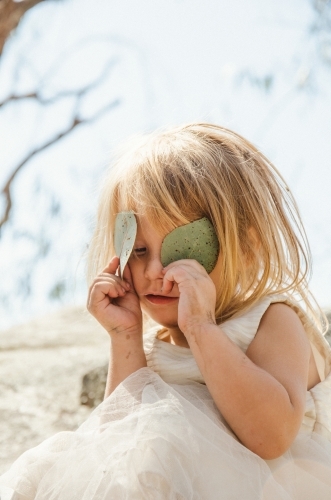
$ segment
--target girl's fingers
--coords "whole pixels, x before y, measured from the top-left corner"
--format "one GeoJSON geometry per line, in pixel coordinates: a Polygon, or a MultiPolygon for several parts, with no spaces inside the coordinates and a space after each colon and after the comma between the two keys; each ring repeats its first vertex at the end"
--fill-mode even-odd
{"type": "Polygon", "coordinates": [[[96,282],[103,278],[108,279],[110,274],[112,277],[117,279],[121,285],[125,290],[129,290],[130,286],[126,281],[122,280],[119,276],[115,274],[118,269],[120,262],[120,261],[119,257],[115,256],[110,260],[109,264],[103,269],[103,270],[95,279],[92,284],[92,287],[95,282],[96,282]]]}
{"type": "Polygon", "coordinates": [[[129,285],[127,281],[122,280],[119,276],[115,275],[111,275],[107,273],[101,273],[93,280],[92,285],[92,287],[95,283],[103,281],[116,282],[120,284],[123,288],[125,288],[129,289],[129,285]]]}
{"type": "Polygon", "coordinates": [[[88,298],[88,302],[87,307],[91,313],[107,296],[108,301],[111,302],[111,299],[114,299],[120,296],[124,296],[126,292],[123,289],[119,284],[115,283],[111,283],[107,282],[99,282],[95,284],[92,288],[88,298]]]}
{"type": "Polygon", "coordinates": [[[120,261],[119,257],[114,256],[110,261],[108,265],[103,269],[102,273],[115,274],[118,268],[120,261]]]}
{"type": "Polygon", "coordinates": [[[174,267],[174,268],[169,269],[165,272],[163,280],[162,291],[164,294],[170,293],[175,283],[179,284],[182,280],[183,276],[183,272],[178,271],[179,268],[174,267]]]}
{"type": "Polygon", "coordinates": [[[134,290],[133,282],[132,277],[131,271],[129,265],[130,264],[127,264],[124,270],[123,275],[124,280],[125,278],[125,283],[128,283],[132,291],[133,290],[134,290]]]}
{"type": "Polygon", "coordinates": [[[88,310],[92,311],[97,304],[103,301],[108,297],[108,303],[113,299],[124,296],[128,291],[134,290],[132,282],[131,273],[127,265],[124,273],[126,280],[122,280],[119,276],[115,275],[119,265],[120,260],[118,257],[114,256],[103,270],[93,281],[89,289],[88,301],[87,306],[88,310]]]}
{"type": "Polygon", "coordinates": [[[195,280],[201,278],[205,273],[204,268],[197,263],[199,267],[197,269],[189,263],[190,264],[180,262],[181,264],[172,263],[163,270],[164,276],[163,281],[162,292],[166,294],[170,293],[175,283],[179,285],[185,281],[190,280],[195,280]]]}
{"type": "MultiPolygon", "coordinates": [[[[108,283],[109,289],[111,289],[111,287],[119,293],[121,292],[125,292],[129,291],[129,287],[128,287],[126,282],[122,282],[115,279],[113,279],[117,277],[111,277],[108,276],[104,277],[99,277],[95,279],[90,288],[89,293],[91,294],[93,289],[101,284],[104,288],[108,283]]],[[[108,293],[105,295],[109,295],[108,293]]]]}
{"type": "Polygon", "coordinates": [[[163,282],[162,290],[161,290],[163,294],[167,294],[171,292],[174,285],[174,283],[173,281],[165,280],[163,282]]]}
{"type": "MultiPolygon", "coordinates": [[[[109,274],[115,274],[120,264],[120,260],[119,257],[114,256],[111,260],[108,265],[102,272],[100,276],[104,273],[109,274]]],[[[130,290],[130,284],[132,287],[132,282],[131,273],[128,265],[126,265],[124,270],[123,277],[127,281],[122,280],[119,275],[118,278],[119,279],[121,284],[126,290],[130,290]],[[129,286],[127,286],[127,283],[129,283],[129,286]]]]}

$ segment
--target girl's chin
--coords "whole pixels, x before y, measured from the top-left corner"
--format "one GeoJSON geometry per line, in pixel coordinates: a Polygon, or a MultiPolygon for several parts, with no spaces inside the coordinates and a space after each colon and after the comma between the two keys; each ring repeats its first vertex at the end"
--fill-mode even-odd
{"type": "Polygon", "coordinates": [[[158,307],[156,304],[152,304],[146,300],[144,296],[144,300],[140,302],[141,308],[144,313],[150,318],[157,323],[165,328],[178,328],[178,301],[173,303],[167,307],[163,306],[163,305],[158,307]]]}
{"type": "Polygon", "coordinates": [[[142,304],[142,309],[145,314],[154,321],[164,327],[167,328],[173,329],[174,328],[178,328],[178,321],[177,310],[175,314],[169,314],[169,312],[165,311],[161,307],[159,310],[152,308],[148,308],[145,303],[143,306],[142,304]]]}
{"type": "Polygon", "coordinates": [[[177,318],[176,320],[172,320],[168,318],[161,317],[160,315],[152,315],[148,313],[149,317],[157,323],[163,327],[169,329],[178,329],[178,327],[177,318]]]}

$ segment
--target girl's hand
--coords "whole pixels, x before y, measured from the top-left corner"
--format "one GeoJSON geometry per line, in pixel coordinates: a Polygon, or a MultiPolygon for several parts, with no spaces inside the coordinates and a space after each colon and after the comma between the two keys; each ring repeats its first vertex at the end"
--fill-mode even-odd
{"type": "Polygon", "coordinates": [[[216,289],[214,284],[204,267],[194,260],[190,259],[182,259],[168,265],[163,271],[164,275],[162,292],[166,294],[172,290],[174,283],[178,285],[179,292],[178,317],[178,326],[185,336],[198,331],[206,324],[216,324],[215,317],[216,289]]]}
{"type": "Polygon", "coordinates": [[[142,336],[142,314],[138,297],[134,289],[129,268],[129,266],[126,266],[122,280],[119,276],[115,275],[119,265],[119,258],[114,256],[108,265],[94,280],[89,289],[87,304],[88,311],[93,315],[112,337],[120,335],[122,333],[137,335],[142,336]]]}

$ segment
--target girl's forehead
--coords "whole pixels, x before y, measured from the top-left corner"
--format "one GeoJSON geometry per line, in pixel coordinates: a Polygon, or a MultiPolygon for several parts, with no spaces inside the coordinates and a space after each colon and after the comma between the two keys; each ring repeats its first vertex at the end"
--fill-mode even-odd
{"type": "Polygon", "coordinates": [[[162,225],[158,225],[152,221],[146,216],[142,215],[136,215],[137,227],[137,237],[143,237],[147,239],[158,237],[158,236],[163,237],[170,232],[173,228],[162,227],[162,225]]]}

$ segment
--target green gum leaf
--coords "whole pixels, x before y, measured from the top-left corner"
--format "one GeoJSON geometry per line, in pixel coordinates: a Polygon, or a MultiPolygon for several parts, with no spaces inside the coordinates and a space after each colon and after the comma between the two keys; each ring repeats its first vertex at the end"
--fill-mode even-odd
{"type": "Polygon", "coordinates": [[[199,262],[206,270],[209,274],[214,268],[218,259],[219,249],[219,242],[214,227],[208,218],[204,217],[191,223],[178,227],[171,232],[164,238],[161,249],[161,261],[164,268],[171,263],[181,259],[193,259],[199,262]]]}
{"type": "Polygon", "coordinates": [[[123,273],[133,248],[135,241],[137,230],[137,224],[135,216],[132,211],[124,211],[117,214],[115,223],[114,240],[114,245],[116,254],[120,259],[120,275],[123,280],[123,273]]]}

